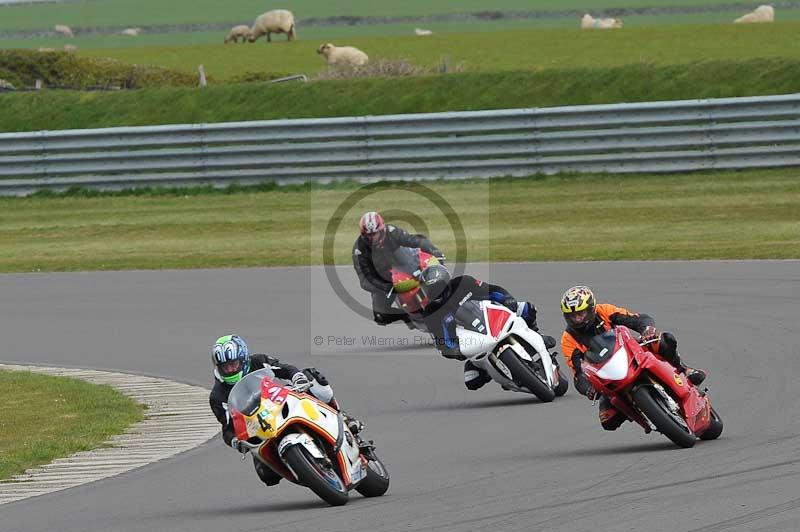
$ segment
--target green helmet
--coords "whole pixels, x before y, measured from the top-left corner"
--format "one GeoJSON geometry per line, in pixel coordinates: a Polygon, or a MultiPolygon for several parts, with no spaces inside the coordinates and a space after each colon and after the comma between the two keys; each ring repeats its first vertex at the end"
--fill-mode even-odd
{"type": "Polygon", "coordinates": [[[222,382],[232,385],[238,382],[242,377],[248,373],[250,366],[250,358],[247,346],[243,339],[236,335],[227,335],[218,338],[212,348],[212,361],[215,367],[215,377],[222,382]]]}

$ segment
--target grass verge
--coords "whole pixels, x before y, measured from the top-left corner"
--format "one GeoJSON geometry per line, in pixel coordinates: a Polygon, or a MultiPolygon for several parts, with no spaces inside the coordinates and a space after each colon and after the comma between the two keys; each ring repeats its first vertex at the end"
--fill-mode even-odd
{"type": "Polygon", "coordinates": [[[341,227],[334,233],[334,259],[337,264],[350,264],[350,253],[361,212],[379,209],[413,230],[427,233],[451,258],[456,256],[456,240],[440,205],[449,204],[466,231],[467,261],[571,261],[639,259],[800,259],[800,169],[668,175],[568,175],[484,181],[426,183],[443,199],[434,203],[417,194],[408,183],[378,185],[371,196],[353,203],[346,212],[336,212],[361,188],[356,184],[253,189],[213,192],[209,190],[0,199],[0,272],[240,267],[321,264],[323,239],[330,220],[341,220],[341,227]]]}
{"type": "Polygon", "coordinates": [[[755,60],[745,61],[711,61],[682,65],[661,66],[641,64],[608,68],[550,69],[534,72],[462,73],[413,77],[318,81],[306,84],[270,85],[250,83],[211,87],[202,90],[185,88],[155,89],[109,93],[82,93],[66,91],[43,91],[17,94],[7,93],[0,96],[0,130],[4,132],[181,123],[208,123],[245,120],[350,116],[567,105],[781,94],[800,91],[800,60],[779,59],[755,60]]]}
{"type": "Polygon", "coordinates": [[[127,427],[143,418],[142,407],[110,387],[93,384],[73,378],[55,377],[19,371],[0,371],[0,401],[4,406],[4,413],[0,420],[0,480],[7,479],[28,469],[77,452],[96,448],[111,436],[123,432],[127,427]]]}

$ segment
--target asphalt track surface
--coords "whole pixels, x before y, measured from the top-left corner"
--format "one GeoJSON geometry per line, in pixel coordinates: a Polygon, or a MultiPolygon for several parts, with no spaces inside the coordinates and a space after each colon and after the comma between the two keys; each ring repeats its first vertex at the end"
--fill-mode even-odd
{"type": "MultiPolygon", "coordinates": [[[[256,351],[270,350],[299,365],[315,365],[330,376],[341,404],[364,421],[392,475],[390,491],[380,499],[365,499],[354,493],[348,506],[330,509],[308,490],[286,483],[268,489],[255,477],[250,460],[243,462],[217,438],[189,452],[113,478],[0,507],[0,530],[18,532],[205,531],[484,531],[795,531],[800,529],[800,347],[800,261],[766,262],[691,262],[494,265],[470,265],[468,271],[506,286],[520,299],[531,296],[540,308],[540,323],[546,332],[561,331],[557,302],[563,289],[578,282],[591,285],[601,299],[653,314],[661,328],[676,331],[686,362],[708,369],[713,402],[726,423],[720,440],[699,443],[691,450],[678,449],[659,434],[646,435],[632,423],[611,434],[599,428],[596,407],[573,391],[549,405],[491,384],[474,393],[463,388],[460,364],[434,355],[430,346],[413,346],[415,335],[400,325],[382,329],[358,317],[334,296],[319,268],[0,275],[0,333],[3,361],[94,368],[153,375],[206,386],[210,384],[209,344],[220,334],[238,330],[256,351]],[[411,346],[371,346],[363,334],[399,343],[408,338],[411,346]],[[313,337],[323,336],[323,345],[315,347],[313,337]]],[[[353,288],[353,275],[342,269],[345,285],[353,288]]]]}

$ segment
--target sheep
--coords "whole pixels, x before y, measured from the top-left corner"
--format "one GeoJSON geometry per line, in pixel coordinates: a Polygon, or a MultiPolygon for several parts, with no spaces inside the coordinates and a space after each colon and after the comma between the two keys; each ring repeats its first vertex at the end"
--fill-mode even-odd
{"type": "Polygon", "coordinates": [[[354,47],[348,46],[338,47],[329,42],[318,46],[317,53],[323,55],[328,65],[335,65],[340,64],[350,66],[362,66],[367,63],[368,57],[366,53],[354,47]]]}
{"type": "Polygon", "coordinates": [[[250,27],[246,25],[237,25],[232,28],[224,40],[224,43],[227,44],[230,42],[238,43],[240,37],[243,43],[248,42],[250,35],[250,27]]]}
{"type": "Polygon", "coordinates": [[[72,29],[69,26],[58,24],[54,26],[54,31],[57,33],[61,34],[70,38],[73,38],[74,36],[72,29]]]}
{"type": "Polygon", "coordinates": [[[774,8],[768,5],[761,5],[751,12],[734,20],[734,23],[751,23],[774,22],[774,8]]]}
{"type": "Polygon", "coordinates": [[[433,32],[430,30],[418,28],[415,28],[414,33],[419,36],[424,36],[431,35],[433,32]]]}
{"type": "Polygon", "coordinates": [[[610,29],[621,28],[623,27],[623,23],[621,19],[607,18],[593,18],[590,14],[586,14],[581,18],[580,27],[583,29],[610,29]]]}
{"type": "Polygon", "coordinates": [[[74,52],[78,50],[78,46],[71,44],[65,44],[63,47],[64,51],[69,52],[74,52]]]}
{"type": "Polygon", "coordinates": [[[121,35],[133,37],[139,36],[142,32],[142,28],[138,27],[134,27],[136,28],[127,28],[121,31],[121,35]]]}
{"type": "Polygon", "coordinates": [[[13,84],[5,80],[0,78],[0,92],[7,91],[12,91],[16,90],[13,84]]]}
{"type": "Polygon", "coordinates": [[[291,11],[280,9],[266,12],[256,18],[250,31],[249,42],[254,42],[263,35],[267,35],[267,41],[271,43],[271,33],[286,33],[288,42],[296,38],[296,31],[295,18],[291,11]]]}
{"type": "Polygon", "coordinates": [[[40,52],[54,52],[56,51],[55,48],[47,47],[39,47],[38,50],[40,52]]]}

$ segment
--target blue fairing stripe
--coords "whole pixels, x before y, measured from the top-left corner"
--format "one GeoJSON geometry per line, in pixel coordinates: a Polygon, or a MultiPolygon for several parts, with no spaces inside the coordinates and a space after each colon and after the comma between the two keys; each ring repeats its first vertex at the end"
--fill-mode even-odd
{"type": "Polygon", "coordinates": [[[505,298],[504,294],[500,292],[490,292],[489,296],[492,301],[497,303],[501,303],[505,298]]]}
{"type": "Polygon", "coordinates": [[[448,333],[447,324],[451,322],[454,318],[452,313],[443,318],[442,324],[443,322],[444,341],[445,345],[449,348],[454,348],[457,344],[456,339],[451,338],[448,333]]]}

